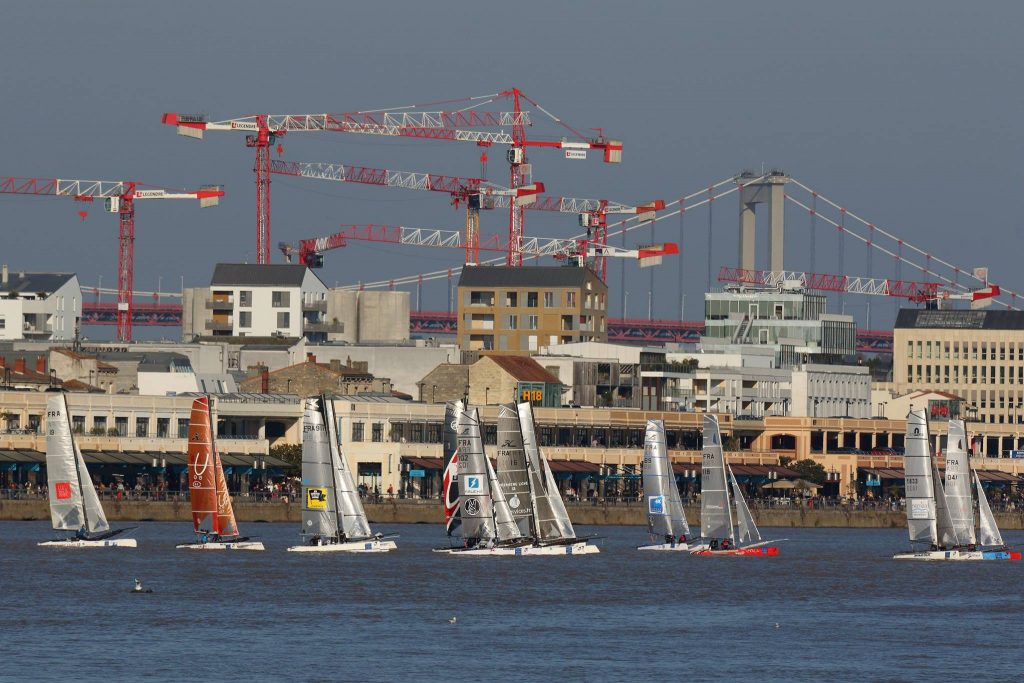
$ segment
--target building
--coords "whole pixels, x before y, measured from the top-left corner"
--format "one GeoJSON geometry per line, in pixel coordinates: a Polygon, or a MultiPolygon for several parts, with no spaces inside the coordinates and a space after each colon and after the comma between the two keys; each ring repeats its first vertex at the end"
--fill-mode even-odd
{"type": "Polygon", "coordinates": [[[55,372],[48,372],[46,365],[46,356],[38,353],[32,360],[24,355],[17,356],[10,359],[6,356],[0,356],[0,387],[6,390],[43,391],[62,385],[55,372]]]}
{"type": "Polygon", "coordinates": [[[331,394],[345,396],[363,394],[392,395],[392,386],[390,380],[383,378],[376,378],[368,371],[365,363],[357,363],[350,365],[343,365],[339,359],[332,360],[328,363],[319,363],[315,355],[309,353],[305,361],[273,371],[262,369],[240,382],[240,390],[245,393],[261,393],[297,395],[302,397],[323,394],[331,394]]]}
{"type": "Polygon", "coordinates": [[[776,356],[774,367],[787,367],[802,363],[834,363],[845,357],[852,357],[856,348],[856,326],[852,316],[827,314],[825,296],[804,291],[798,283],[786,283],[780,290],[742,287],[731,287],[724,291],[705,294],[705,331],[701,346],[707,349],[713,345],[723,346],[723,350],[749,344],[772,348],[776,356]]]}
{"type": "Polygon", "coordinates": [[[82,293],[76,274],[10,272],[7,265],[3,265],[0,271],[0,340],[17,340],[28,339],[44,341],[69,341],[74,339],[80,324],[82,309],[82,293]]]}
{"type": "Polygon", "coordinates": [[[898,313],[894,333],[893,372],[893,388],[897,395],[928,390],[947,392],[961,399],[976,413],[978,421],[991,425],[1010,424],[1016,431],[1024,420],[1024,311],[968,310],[925,310],[903,309],[898,313]]]}
{"type": "Polygon", "coordinates": [[[97,389],[104,392],[117,393],[119,369],[115,366],[101,360],[95,355],[75,351],[68,349],[56,348],[49,351],[49,358],[50,366],[58,377],[67,382],[80,382],[86,387],[97,389]]]}
{"type": "Polygon", "coordinates": [[[470,404],[479,405],[528,401],[536,406],[557,407],[563,404],[562,394],[564,388],[559,379],[550,373],[533,358],[508,354],[492,354],[482,357],[472,364],[442,364],[430,372],[420,381],[418,394],[422,402],[437,403],[462,399],[467,392],[470,404]]]}
{"type": "Polygon", "coordinates": [[[348,289],[332,289],[328,292],[326,313],[328,321],[339,321],[343,328],[332,330],[328,335],[328,341],[350,344],[363,344],[390,345],[407,343],[410,338],[410,296],[408,292],[396,291],[376,291],[348,289]]]}
{"type": "Polygon", "coordinates": [[[199,337],[305,337],[312,341],[327,341],[327,333],[343,331],[342,321],[327,319],[327,288],[314,273],[303,265],[283,264],[238,264],[218,263],[215,268],[209,288],[187,288],[183,294],[183,339],[187,342],[199,337]]]}
{"type": "Polygon", "coordinates": [[[801,364],[789,369],[791,376],[790,400],[782,414],[795,416],[868,418],[873,416],[870,369],[866,366],[801,364]]]}
{"type": "Polygon", "coordinates": [[[462,269],[458,286],[457,325],[458,344],[463,350],[524,355],[535,353],[543,346],[584,341],[605,341],[607,337],[607,287],[593,270],[585,267],[559,266],[508,267],[500,266],[467,266],[462,269]]]}

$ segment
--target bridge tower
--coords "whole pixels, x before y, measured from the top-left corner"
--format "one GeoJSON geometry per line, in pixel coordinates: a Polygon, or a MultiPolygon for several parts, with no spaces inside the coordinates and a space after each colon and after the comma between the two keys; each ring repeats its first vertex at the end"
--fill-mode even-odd
{"type": "Polygon", "coordinates": [[[784,237],[784,220],[785,186],[791,179],[784,171],[774,169],[762,175],[763,179],[756,182],[749,181],[757,177],[753,172],[745,171],[736,178],[738,183],[750,183],[743,186],[740,191],[739,252],[739,264],[742,269],[755,270],[756,236],[756,204],[768,203],[770,213],[768,246],[770,254],[768,270],[775,271],[783,271],[784,237]]]}

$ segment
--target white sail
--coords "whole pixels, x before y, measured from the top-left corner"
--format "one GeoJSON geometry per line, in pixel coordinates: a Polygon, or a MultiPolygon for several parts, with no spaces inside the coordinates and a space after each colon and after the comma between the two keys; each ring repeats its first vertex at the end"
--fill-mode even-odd
{"type": "Polygon", "coordinates": [[[499,415],[497,425],[497,475],[502,493],[507,501],[510,510],[523,536],[535,536],[533,515],[534,507],[530,479],[530,468],[527,462],[517,409],[514,404],[501,404],[499,408],[499,415]]]}
{"type": "Polygon", "coordinates": [[[727,539],[734,540],[734,534],[729,495],[727,488],[725,464],[720,432],[717,416],[705,413],[703,421],[703,448],[701,478],[701,536],[705,539],[727,539]]]}
{"type": "Polygon", "coordinates": [[[755,524],[742,492],[732,470],[728,466],[728,473],[731,483],[737,511],[738,523],[738,534],[737,541],[741,543],[759,541],[761,540],[761,536],[755,524]]]}
{"type": "Polygon", "coordinates": [[[957,534],[950,514],[948,501],[936,461],[932,458],[932,476],[936,506],[936,531],[938,542],[942,547],[949,548],[960,545],[962,541],[957,534]]]}
{"type": "Polygon", "coordinates": [[[333,538],[338,532],[338,508],[335,490],[331,448],[328,427],[323,418],[320,398],[309,398],[305,400],[303,423],[302,458],[302,482],[303,490],[302,533],[307,536],[318,536],[325,539],[333,538]]]}
{"type": "Polygon", "coordinates": [[[496,535],[490,487],[489,469],[483,449],[478,409],[466,409],[459,418],[458,451],[459,455],[458,472],[462,534],[464,538],[476,542],[493,540],[496,535]]]}
{"type": "Polygon", "coordinates": [[[904,460],[906,499],[906,512],[910,542],[926,542],[930,544],[937,544],[936,505],[932,476],[932,460],[929,447],[928,428],[924,410],[910,410],[907,419],[904,460]]]}
{"type": "Polygon", "coordinates": [[[562,539],[570,539],[576,537],[574,529],[572,525],[566,508],[547,460],[542,454],[541,461],[545,476],[546,493],[554,513],[555,521],[559,534],[562,539]]]}
{"type": "Polygon", "coordinates": [[[335,496],[337,508],[341,514],[341,530],[346,540],[357,540],[369,538],[372,534],[364,508],[360,500],[352,475],[340,446],[338,424],[334,409],[333,402],[325,397],[323,401],[331,451],[331,458],[334,474],[335,496]]]}
{"type": "Polygon", "coordinates": [[[47,402],[47,443],[46,458],[51,518],[54,529],[79,531],[84,528],[91,533],[109,531],[109,526],[82,455],[73,440],[65,395],[61,393],[51,396],[47,402]]]}
{"type": "Polygon", "coordinates": [[[649,420],[646,427],[644,456],[642,470],[644,494],[647,502],[649,531],[653,536],[660,537],[690,535],[690,530],[686,521],[678,488],[667,453],[664,424],[661,420],[649,420]]]}
{"type": "Polygon", "coordinates": [[[945,465],[944,488],[950,516],[955,533],[961,544],[972,544],[976,543],[971,485],[971,475],[968,454],[966,450],[966,432],[963,420],[949,420],[945,465]]]}
{"type": "Polygon", "coordinates": [[[517,409],[524,449],[527,459],[527,465],[530,471],[530,488],[532,496],[533,511],[538,540],[558,540],[564,538],[548,489],[537,441],[531,405],[527,402],[517,404],[517,409]]]}
{"type": "Polygon", "coordinates": [[[499,542],[507,542],[521,539],[524,535],[517,524],[497,477],[489,460],[485,459],[489,481],[495,519],[496,537],[499,542]]]}
{"type": "Polygon", "coordinates": [[[976,471],[974,474],[978,498],[980,525],[979,541],[981,545],[1003,547],[1005,543],[996,523],[985,493],[976,471]]]}

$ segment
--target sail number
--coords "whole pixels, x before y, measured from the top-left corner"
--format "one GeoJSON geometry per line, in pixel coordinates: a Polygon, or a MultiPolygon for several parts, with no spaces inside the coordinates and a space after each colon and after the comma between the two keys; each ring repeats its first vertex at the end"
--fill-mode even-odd
{"type": "Polygon", "coordinates": [[[715,457],[713,453],[712,453],[707,452],[703,453],[703,460],[706,461],[710,461],[714,460],[715,457]]]}

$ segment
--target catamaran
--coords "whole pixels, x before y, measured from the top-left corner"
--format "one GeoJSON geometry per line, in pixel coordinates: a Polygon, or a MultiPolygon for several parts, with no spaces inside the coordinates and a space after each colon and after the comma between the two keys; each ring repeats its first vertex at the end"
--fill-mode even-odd
{"type": "Polygon", "coordinates": [[[934,561],[1021,560],[1021,553],[1007,548],[997,527],[979,478],[975,471],[974,478],[977,487],[980,522],[980,534],[975,533],[969,458],[965,448],[967,431],[962,420],[950,420],[946,458],[945,485],[930,451],[929,431],[925,410],[911,410],[907,418],[904,459],[908,531],[913,550],[895,554],[893,559],[934,561]]]}
{"type": "Polygon", "coordinates": [[[61,393],[51,396],[47,401],[46,431],[46,459],[51,519],[54,530],[75,532],[75,537],[41,542],[37,545],[71,548],[120,547],[137,547],[137,540],[129,538],[113,538],[127,529],[111,530],[105,515],[81,452],[74,440],[70,424],[70,418],[65,395],[61,393]]]}
{"type": "Polygon", "coordinates": [[[194,530],[197,535],[197,542],[178,544],[176,548],[199,550],[265,550],[262,542],[240,537],[219,453],[216,447],[210,400],[207,395],[195,399],[192,405],[188,433],[188,482],[194,530]]]}
{"type": "Polygon", "coordinates": [[[537,447],[530,403],[505,405],[500,407],[498,434],[499,443],[498,456],[499,476],[484,453],[478,411],[463,409],[458,416],[458,481],[460,525],[464,546],[436,550],[458,555],[507,555],[524,556],[590,554],[600,552],[597,547],[576,536],[546,460],[537,447]]]}
{"type": "Polygon", "coordinates": [[[660,420],[647,420],[644,457],[642,469],[643,485],[648,511],[648,532],[652,543],[638,546],[638,550],[683,551],[688,550],[687,538],[691,532],[686,520],[678,488],[667,453],[664,423],[660,420]]]}
{"type": "Polygon", "coordinates": [[[703,449],[701,479],[701,543],[690,549],[691,555],[714,556],[722,555],[739,556],[778,556],[778,547],[769,544],[777,542],[762,540],[738,483],[731,469],[725,462],[718,420],[716,415],[705,414],[703,424],[703,449]],[[734,529],[729,490],[730,484],[735,501],[739,530],[738,535],[734,529]]]}
{"type": "Polygon", "coordinates": [[[372,532],[369,526],[366,514],[355,488],[354,481],[340,448],[337,436],[337,420],[332,402],[324,394],[316,398],[306,398],[305,403],[303,433],[302,481],[304,497],[301,534],[305,543],[287,548],[293,552],[385,552],[396,549],[396,543],[372,532]]]}

